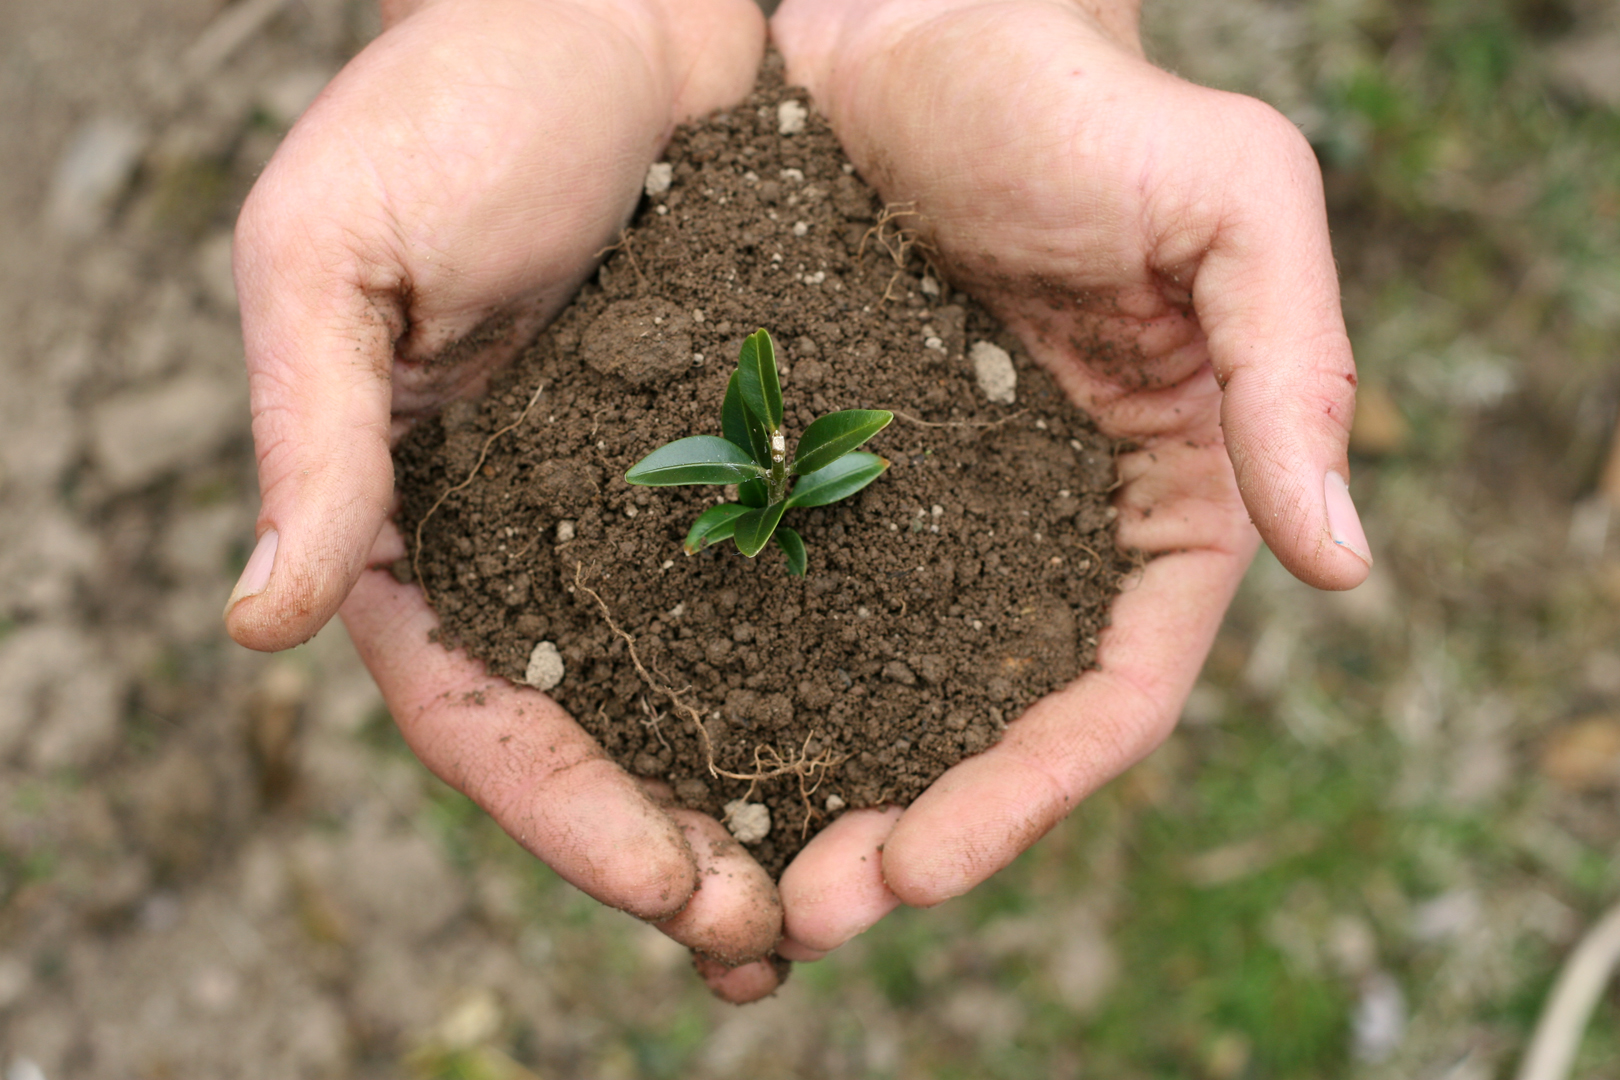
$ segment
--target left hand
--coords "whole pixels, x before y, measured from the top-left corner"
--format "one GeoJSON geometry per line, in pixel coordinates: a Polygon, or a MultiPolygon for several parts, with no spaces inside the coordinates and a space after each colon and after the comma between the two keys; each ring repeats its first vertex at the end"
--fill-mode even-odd
{"type": "Polygon", "coordinates": [[[870,926],[899,903],[925,907],[966,892],[1004,866],[1100,786],[1153,750],[1171,731],[1233,594],[1261,538],[1294,574],[1318,588],[1351,589],[1368,575],[1371,555],[1344,484],[1356,377],[1341,310],[1318,168],[1310,147],[1292,124],[1260,101],[1193,86],[1149,64],[1140,52],[1132,0],[986,2],[982,0],[786,0],[771,25],[792,82],[808,86],[859,169],[889,201],[914,203],[953,282],[989,305],[1107,434],[1137,446],[1119,459],[1118,542],[1152,556],[1138,584],[1117,598],[1092,671],[1029,708],[996,746],[955,766],[905,810],[851,812],[815,838],[782,877],[786,957],[811,960],[870,926]]]}

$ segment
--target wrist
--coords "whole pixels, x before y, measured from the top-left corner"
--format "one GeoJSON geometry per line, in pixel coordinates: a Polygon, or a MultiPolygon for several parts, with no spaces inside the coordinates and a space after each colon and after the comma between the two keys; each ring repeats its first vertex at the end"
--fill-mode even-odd
{"type": "Polygon", "coordinates": [[[507,10],[512,18],[560,16],[597,19],[635,44],[653,70],[663,75],[671,94],[674,121],[682,121],[736,103],[752,88],[764,53],[765,31],[764,17],[754,0],[377,0],[384,31],[431,9],[507,10]]]}
{"type": "Polygon", "coordinates": [[[918,43],[925,52],[956,36],[975,38],[1016,28],[1021,21],[1046,29],[1065,22],[1095,46],[1145,63],[1139,29],[1141,0],[783,0],[772,20],[772,35],[787,59],[789,83],[809,87],[824,109],[833,103],[822,95],[838,96],[835,88],[857,78],[872,57],[891,57],[903,43],[918,43]]]}

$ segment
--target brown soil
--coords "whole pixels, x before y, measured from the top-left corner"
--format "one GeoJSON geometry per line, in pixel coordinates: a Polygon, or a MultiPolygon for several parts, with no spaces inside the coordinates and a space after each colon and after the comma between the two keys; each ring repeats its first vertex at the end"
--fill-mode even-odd
{"type": "Polygon", "coordinates": [[[1115,549],[1110,506],[1114,448],[976,303],[936,283],[914,220],[903,207],[881,208],[812,109],[801,132],[782,135],[779,102],[809,103],[801,91],[785,89],[774,57],[747,105],[677,132],[668,150],[673,186],[648,200],[598,276],[483,401],[457,403],[415,429],[397,451],[404,535],[421,535],[414,566],[442,620],[441,640],[485,660],[493,672],[521,682],[538,642],[555,643],[567,672],[551,693],[628,770],[670,783],[681,803],[724,817],[726,804],[742,798],[768,806],[773,828],[749,849],[773,874],[842,808],[909,802],[956,760],[990,746],[1023,708],[1093,664],[1097,639],[1128,561],[1115,549]],[[631,488],[622,473],[656,446],[688,434],[719,433],[720,402],[743,337],[761,325],[773,332],[781,359],[790,438],[814,417],[839,408],[889,408],[898,418],[867,447],[894,462],[885,476],[844,504],[788,514],[809,548],[809,576],[791,579],[776,547],[749,561],[727,543],[687,558],[679,546],[693,518],[722,494],[719,488],[631,488]],[[968,350],[985,340],[1008,350],[1017,370],[1017,401],[992,405],[978,385],[968,350]]]}

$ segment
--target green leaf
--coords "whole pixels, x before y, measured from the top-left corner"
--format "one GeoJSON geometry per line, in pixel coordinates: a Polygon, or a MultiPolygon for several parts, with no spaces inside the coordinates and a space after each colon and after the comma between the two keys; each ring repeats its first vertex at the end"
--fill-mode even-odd
{"type": "Polygon", "coordinates": [[[649,486],[669,486],[695,484],[721,484],[740,483],[765,475],[765,470],[755,463],[746,451],[725,439],[714,436],[692,436],[664,445],[645,457],[626,473],[625,478],[628,483],[649,486]]]}
{"type": "Polygon", "coordinates": [[[723,503],[706,509],[694,522],[683,544],[686,554],[691,555],[705,547],[732,537],[738,519],[749,511],[749,507],[731,503],[723,503]]]}
{"type": "Polygon", "coordinates": [[[755,508],[764,507],[769,501],[769,490],[766,480],[751,480],[738,486],[738,500],[744,507],[755,508]]]}
{"type": "Polygon", "coordinates": [[[781,429],[783,419],[783,404],[772,339],[767,331],[761,328],[747,338],[741,349],[738,365],[741,394],[744,402],[765,426],[768,432],[781,429]]]}
{"type": "Polygon", "coordinates": [[[786,507],[811,507],[827,505],[859,492],[889,467],[890,461],[869,452],[857,451],[846,455],[821,469],[802,476],[785,502],[786,507]]]}
{"type": "Polygon", "coordinates": [[[819,417],[808,426],[798,441],[793,471],[803,475],[822,469],[847,453],[857,448],[891,422],[894,414],[881,410],[844,410],[819,417]]]}
{"type": "Polygon", "coordinates": [[[787,506],[787,502],[780,502],[762,508],[752,509],[737,519],[734,538],[739,551],[746,556],[753,557],[767,545],[787,506]]]}
{"type": "Polygon", "coordinates": [[[790,528],[779,528],[774,535],[775,542],[783,551],[787,557],[789,574],[793,576],[805,576],[807,568],[807,554],[803,540],[797,532],[790,528]]]}
{"type": "Polygon", "coordinates": [[[768,470],[770,463],[769,439],[764,427],[756,416],[744,405],[740,385],[740,369],[731,374],[722,408],[722,431],[727,440],[746,450],[750,450],[755,461],[768,470]]]}

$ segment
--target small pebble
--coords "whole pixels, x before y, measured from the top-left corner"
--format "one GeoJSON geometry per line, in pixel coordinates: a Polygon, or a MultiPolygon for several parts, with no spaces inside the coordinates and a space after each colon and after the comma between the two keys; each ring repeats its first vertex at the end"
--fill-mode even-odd
{"type": "Polygon", "coordinates": [[[825,804],[826,810],[830,813],[835,813],[845,808],[846,804],[845,800],[836,794],[829,794],[826,799],[825,804]]]}
{"type": "Polygon", "coordinates": [[[790,136],[802,132],[809,114],[805,106],[791,99],[781,102],[777,109],[779,135],[790,136]]]}
{"type": "Polygon", "coordinates": [[[977,382],[981,390],[992,403],[1011,404],[1016,400],[1016,373],[1010,355],[1004,350],[990,342],[981,341],[974,343],[970,350],[970,358],[973,364],[977,382]]]}
{"type": "Polygon", "coordinates": [[[644,190],[647,196],[654,197],[667,193],[671,189],[673,174],[673,166],[667,162],[658,162],[649,166],[644,183],[644,190]]]}
{"type": "Polygon", "coordinates": [[[565,674],[564,662],[556,645],[549,641],[541,641],[536,644],[529,657],[524,680],[527,684],[543,691],[549,691],[561,682],[565,674]]]}
{"type": "Polygon", "coordinates": [[[556,538],[558,543],[566,543],[574,539],[576,530],[575,522],[571,520],[562,520],[557,523],[556,528],[556,538]]]}
{"type": "Polygon", "coordinates": [[[740,843],[747,844],[756,843],[770,834],[771,826],[769,810],[765,805],[737,799],[727,803],[724,808],[727,828],[740,843]]]}

